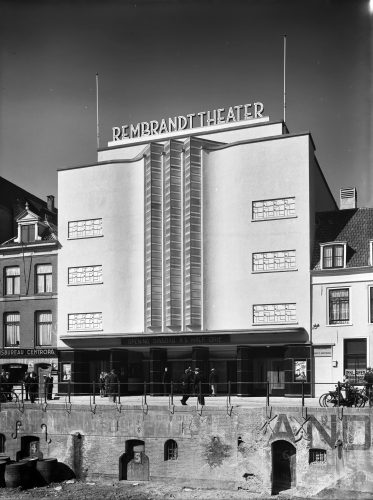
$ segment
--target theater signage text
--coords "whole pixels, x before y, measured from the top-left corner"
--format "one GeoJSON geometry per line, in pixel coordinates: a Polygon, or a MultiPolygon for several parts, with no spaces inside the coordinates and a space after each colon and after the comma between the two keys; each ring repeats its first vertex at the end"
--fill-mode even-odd
{"type": "Polygon", "coordinates": [[[228,108],[222,108],[184,115],[176,116],[172,118],[157,120],[152,120],[148,122],[140,122],[135,125],[132,124],[112,127],[113,137],[113,142],[149,136],[158,135],[201,127],[206,127],[225,124],[247,120],[263,118],[264,105],[260,102],[254,102],[254,103],[232,106],[228,108]]]}

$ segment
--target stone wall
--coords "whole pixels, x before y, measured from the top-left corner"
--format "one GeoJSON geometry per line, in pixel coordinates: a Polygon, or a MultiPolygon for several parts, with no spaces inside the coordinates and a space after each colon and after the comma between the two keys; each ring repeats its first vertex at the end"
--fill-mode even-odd
{"type": "Polygon", "coordinates": [[[149,479],[165,479],[192,484],[230,488],[239,487],[255,492],[270,494],[278,465],[273,455],[276,444],[282,441],[287,448],[279,459],[291,462],[291,485],[314,492],[334,485],[339,480],[358,477],[360,482],[370,472],[372,460],[372,411],[368,409],[306,408],[229,408],[223,407],[198,411],[194,408],[170,408],[158,406],[94,407],[54,404],[47,407],[27,405],[24,409],[2,404],[0,411],[0,431],[5,437],[4,452],[14,460],[21,449],[21,438],[27,436],[39,437],[40,450],[44,457],[56,457],[74,471],[77,477],[84,478],[102,475],[119,479],[121,464],[130,439],[145,443],[145,456],[149,461],[149,479]],[[177,443],[177,460],[165,460],[165,442],[171,439],[177,443]],[[290,448],[294,451],[293,458],[288,457],[290,448]]]}

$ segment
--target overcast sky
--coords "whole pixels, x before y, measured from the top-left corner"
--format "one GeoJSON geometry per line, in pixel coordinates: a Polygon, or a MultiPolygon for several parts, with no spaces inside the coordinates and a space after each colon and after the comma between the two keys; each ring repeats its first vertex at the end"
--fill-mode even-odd
{"type": "Polygon", "coordinates": [[[170,117],[258,101],[264,102],[265,113],[272,120],[282,120],[283,86],[283,34],[287,33],[287,102],[286,123],[291,133],[310,131],[315,142],[317,158],[334,195],[338,201],[340,187],[358,187],[358,206],[373,206],[372,172],[372,90],[371,63],[372,53],[371,22],[369,0],[101,0],[0,0],[0,175],[43,198],[49,194],[57,195],[57,169],[96,161],[96,99],[95,76],[99,72],[99,104],[101,148],[111,140],[113,126],[170,117]]]}

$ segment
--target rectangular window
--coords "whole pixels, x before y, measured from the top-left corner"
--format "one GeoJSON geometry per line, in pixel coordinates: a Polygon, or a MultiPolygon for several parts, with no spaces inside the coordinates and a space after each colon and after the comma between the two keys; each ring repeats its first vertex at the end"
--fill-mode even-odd
{"type": "Polygon", "coordinates": [[[254,324],[265,324],[288,323],[296,323],[296,303],[284,303],[282,304],[269,304],[253,305],[253,314],[254,324]]]}
{"type": "Polygon", "coordinates": [[[36,311],[36,345],[41,346],[48,346],[52,345],[52,315],[51,311],[36,311]]]}
{"type": "Polygon", "coordinates": [[[30,224],[32,225],[22,225],[21,228],[21,242],[27,243],[28,242],[34,242],[35,240],[35,224],[30,224]]]}
{"type": "Polygon", "coordinates": [[[333,245],[324,245],[320,248],[322,248],[322,268],[324,269],[341,268],[345,267],[345,244],[335,244],[333,245]]]}
{"type": "Polygon", "coordinates": [[[288,270],[296,268],[296,255],[295,250],[290,250],[288,251],[278,251],[272,252],[254,253],[252,265],[253,271],[269,271],[288,270]]]}
{"type": "Polygon", "coordinates": [[[52,292],[52,266],[53,265],[49,264],[36,265],[36,293],[48,293],[52,292]]]}
{"type": "Polygon", "coordinates": [[[74,239],[83,238],[95,237],[102,236],[103,232],[102,231],[102,219],[100,218],[98,219],[93,219],[76,221],[72,221],[68,223],[68,238],[74,239]]]}
{"type": "Polygon", "coordinates": [[[270,200],[254,201],[252,204],[252,216],[253,220],[261,220],[279,218],[293,217],[296,215],[295,210],[295,197],[289,197],[287,198],[272,199],[270,200]]]}
{"type": "Polygon", "coordinates": [[[363,379],[364,375],[367,365],[366,363],[367,359],[367,339],[344,339],[344,371],[345,375],[348,375],[349,379],[353,383],[355,377],[363,379]]]}
{"type": "Polygon", "coordinates": [[[89,284],[102,283],[102,265],[98,265],[94,266],[90,266],[74,267],[68,269],[68,285],[80,285],[89,284]]]}
{"type": "Polygon", "coordinates": [[[310,449],[309,452],[309,463],[325,463],[326,461],[326,450],[324,449],[310,449]]]}
{"type": "Polygon", "coordinates": [[[96,312],[94,313],[76,313],[68,315],[68,331],[77,331],[98,330],[102,330],[102,312],[96,312]]]}
{"type": "Polygon", "coordinates": [[[4,313],[4,334],[5,346],[8,347],[19,346],[20,340],[20,312],[13,312],[9,313],[4,313]]]}
{"type": "Polygon", "coordinates": [[[9,267],[5,268],[5,275],[4,279],[5,283],[4,295],[16,295],[20,294],[20,269],[17,265],[13,267],[9,267]]]}
{"type": "Polygon", "coordinates": [[[349,299],[349,291],[348,287],[343,289],[329,289],[329,325],[338,324],[347,324],[350,322],[349,299]]]}

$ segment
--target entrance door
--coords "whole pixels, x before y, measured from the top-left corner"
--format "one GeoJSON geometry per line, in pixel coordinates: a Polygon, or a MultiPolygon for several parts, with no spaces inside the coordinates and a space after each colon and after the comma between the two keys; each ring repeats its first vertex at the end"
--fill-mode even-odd
{"type": "Polygon", "coordinates": [[[270,362],[270,367],[267,373],[268,379],[270,383],[269,388],[270,394],[275,395],[283,395],[285,388],[285,378],[284,363],[283,359],[276,360],[272,359],[270,362]]]}
{"type": "Polygon", "coordinates": [[[126,450],[119,460],[119,480],[134,480],[149,481],[149,460],[145,453],[145,446],[144,441],[138,440],[128,440],[126,443],[126,450]]]}
{"type": "Polygon", "coordinates": [[[295,475],[296,471],[296,449],[292,444],[284,440],[279,440],[272,443],[272,495],[277,494],[281,491],[286,490],[296,485],[295,475]]]}

